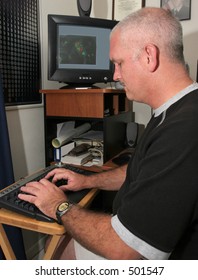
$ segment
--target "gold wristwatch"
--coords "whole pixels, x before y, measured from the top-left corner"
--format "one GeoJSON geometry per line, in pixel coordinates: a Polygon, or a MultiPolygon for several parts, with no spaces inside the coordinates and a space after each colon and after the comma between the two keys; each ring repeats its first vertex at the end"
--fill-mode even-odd
{"type": "Polygon", "coordinates": [[[61,218],[64,214],[70,210],[73,205],[73,204],[67,201],[62,203],[57,207],[56,214],[57,220],[59,224],[62,224],[61,218]]]}

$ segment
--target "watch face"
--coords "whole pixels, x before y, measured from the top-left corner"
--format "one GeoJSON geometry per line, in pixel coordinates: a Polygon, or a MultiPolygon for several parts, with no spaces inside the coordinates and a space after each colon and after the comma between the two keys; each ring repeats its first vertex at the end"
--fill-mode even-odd
{"type": "Polygon", "coordinates": [[[67,202],[63,202],[65,203],[60,204],[58,208],[58,211],[62,211],[61,212],[65,210],[69,207],[69,203],[67,202]]]}

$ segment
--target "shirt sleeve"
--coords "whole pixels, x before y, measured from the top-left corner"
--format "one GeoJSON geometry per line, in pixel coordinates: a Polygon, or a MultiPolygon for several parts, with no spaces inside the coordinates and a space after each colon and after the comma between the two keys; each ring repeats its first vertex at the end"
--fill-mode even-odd
{"type": "Polygon", "coordinates": [[[138,252],[147,259],[152,260],[165,260],[169,258],[170,254],[171,253],[161,251],[147,243],[142,240],[129,231],[119,220],[117,216],[118,215],[114,216],[113,215],[111,222],[113,228],[119,237],[130,247],[138,252]]]}

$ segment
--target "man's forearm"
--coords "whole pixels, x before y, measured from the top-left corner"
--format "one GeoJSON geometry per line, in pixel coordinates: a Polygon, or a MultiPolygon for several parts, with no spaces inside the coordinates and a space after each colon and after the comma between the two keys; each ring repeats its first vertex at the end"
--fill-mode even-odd
{"type": "Polygon", "coordinates": [[[101,213],[97,213],[87,210],[86,210],[74,205],[66,214],[62,216],[62,222],[65,227],[67,232],[76,240],[83,246],[87,249],[98,255],[102,256],[107,259],[139,259],[140,257],[139,253],[128,247],[118,236],[113,229],[111,225],[111,216],[106,214],[101,213]]]}
{"type": "Polygon", "coordinates": [[[126,173],[127,165],[124,165],[124,166],[110,170],[102,172],[101,173],[92,175],[86,178],[84,187],[93,188],[97,188],[105,190],[110,190],[114,191],[115,190],[119,190],[124,181],[126,177],[126,173]]]}

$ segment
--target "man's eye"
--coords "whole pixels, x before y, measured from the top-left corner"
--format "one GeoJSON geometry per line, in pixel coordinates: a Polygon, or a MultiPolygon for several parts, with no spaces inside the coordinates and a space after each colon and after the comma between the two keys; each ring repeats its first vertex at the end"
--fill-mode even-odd
{"type": "Polygon", "coordinates": [[[121,67],[121,63],[117,63],[116,62],[115,67],[121,67]]]}

